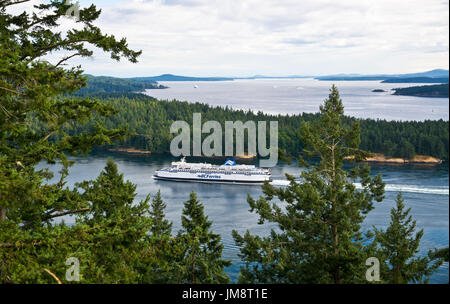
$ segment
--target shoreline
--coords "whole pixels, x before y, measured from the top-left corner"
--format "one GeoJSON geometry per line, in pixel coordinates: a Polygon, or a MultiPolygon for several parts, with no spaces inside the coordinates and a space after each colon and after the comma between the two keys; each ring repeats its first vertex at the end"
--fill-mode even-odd
{"type": "Polygon", "coordinates": [[[438,95],[426,94],[416,94],[398,93],[394,93],[390,95],[401,96],[405,96],[418,97],[435,98],[449,98],[449,96],[438,95]]]}
{"type": "MultiPolygon", "coordinates": [[[[362,161],[366,163],[381,164],[404,165],[410,164],[423,165],[438,165],[443,163],[444,161],[440,159],[434,157],[422,155],[417,155],[411,160],[403,158],[397,158],[387,157],[382,154],[377,153],[373,156],[368,158],[362,161]]],[[[152,153],[151,151],[135,149],[136,148],[110,148],[105,150],[108,152],[121,154],[136,155],[146,155],[159,154],[157,155],[170,154],[169,152],[163,153],[152,153]]],[[[254,160],[258,157],[254,155],[245,155],[243,156],[236,157],[232,157],[237,160],[254,160]]],[[[191,157],[197,157],[209,159],[214,159],[219,160],[229,158],[226,156],[188,156],[191,157]]],[[[349,156],[346,160],[350,160],[349,156]]]]}
{"type": "MultiPolygon", "coordinates": [[[[170,154],[170,152],[164,152],[160,153],[152,152],[147,150],[143,150],[132,148],[109,148],[103,150],[108,152],[115,153],[126,154],[135,155],[146,155],[157,154],[159,155],[170,154]]],[[[236,159],[237,160],[253,160],[257,158],[257,156],[255,155],[245,155],[243,156],[233,156],[232,158],[236,159]]],[[[230,157],[226,156],[187,156],[190,157],[198,157],[202,158],[219,159],[226,159],[230,157]]]]}
{"type": "Polygon", "coordinates": [[[149,155],[153,153],[151,151],[135,149],[136,148],[110,148],[105,150],[108,152],[124,154],[141,155],[149,155]]]}
{"type": "Polygon", "coordinates": [[[422,155],[417,155],[412,159],[398,158],[386,157],[385,155],[381,154],[374,154],[374,156],[365,159],[363,162],[369,163],[382,164],[388,164],[401,165],[406,164],[429,165],[438,165],[443,163],[443,160],[434,157],[422,155]]]}

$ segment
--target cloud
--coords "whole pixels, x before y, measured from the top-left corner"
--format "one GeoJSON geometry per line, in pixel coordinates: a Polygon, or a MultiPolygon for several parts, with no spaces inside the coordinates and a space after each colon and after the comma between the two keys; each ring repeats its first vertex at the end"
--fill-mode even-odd
{"type": "Polygon", "coordinates": [[[307,40],[300,38],[296,39],[285,39],[281,42],[289,43],[287,44],[302,45],[306,45],[313,44],[317,43],[317,41],[307,40]]]}
{"type": "Polygon", "coordinates": [[[187,7],[198,6],[202,5],[202,1],[192,0],[162,0],[161,3],[161,4],[168,5],[187,6],[187,7]]]}
{"type": "MultiPolygon", "coordinates": [[[[412,72],[428,69],[448,66],[448,1],[436,0],[425,1],[419,0],[376,1],[364,0],[191,0],[117,0],[111,1],[97,0],[93,2],[103,9],[98,24],[106,33],[112,33],[117,37],[127,37],[130,47],[144,50],[139,64],[135,65],[124,62],[115,65],[103,53],[96,53],[95,65],[82,63],[88,73],[128,76],[135,75],[153,75],[167,72],[194,75],[237,75],[270,74],[274,75],[291,74],[365,73],[412,72]]],[[[86,5],[94,1],[81,0],[81,4],[86,5]]]]}

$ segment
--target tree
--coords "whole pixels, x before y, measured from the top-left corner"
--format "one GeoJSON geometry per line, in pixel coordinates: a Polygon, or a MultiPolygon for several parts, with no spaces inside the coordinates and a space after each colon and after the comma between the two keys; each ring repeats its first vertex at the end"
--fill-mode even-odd
{"type": "MultiPolygon", "coordinates": [[[[94,132],[86,132],[72,137],[62,131],[62,126],[85,122],[93,112],[107,116],[115,112],[112,108],[92,99],[75,99],[61,96],[76,91],[86,85],[86,78],[82,76],[81,67],[64,68],[64,64],[74,56],[88,57],[93,54],[86,45],[95,46],[111,54],[112,59],[119,60],[122,56],[135,63],[140,53],[129,50],[125,39],[118,41],[112,36],[103,34],[93,23],[101,13],[93,4],[88,8],[80,10],[80,19],[76,23],[84,27],[80,29],[71,29],[64,33],[59,30],[59,23],[71,6],[62,1],[51,1],[47,4],[35,5],[35,12],[16,15],[8,14],[8,8],[28,1],[0,1],[0,98],[1,102],[0,113],[0,154],[2,158],[2,176],[14,176],[18,184],[28,183],[31,188],[30,180],[48,179],[48,173],[44,171],[36,172],[30,168],[43,160],[53,163],[59,160],[66,168],[69,164],[65,153],[87,152],[93,145],[111,142],[112,139],[123,139],[124,130],[106,130],[101,125],[97,125],[94,132]],[[46,55],[57,51],[64,51],[72,53],[53,64],[43,59],[46,55]],[[36,129],[30,127],[31,117],[39,122],[40,128],[36,129]]],[[[0,193],[0,220],[6,220],[7,212],[12,212],[23,201],[20,197],[18,203],[14,198],[14,183],[5,183],[7,191],[0,193]]],[[[30,193],[36,193],[40,191],[34,190],[30,193]]]]}
{"type": "Polygon", "coordinates": [[[210,230],[212,223],[204,213],[204,207],[198,200],[195,192],[191,192],[189,200],[185,202],[182,217],[182,228],[179,232],[177,238],[182,241],[185,247],[180,257],[178,266],[179,268],[179,276],[178,283],[190,283],[194,284],[199,283],[228,283],[229,279],[224,272],[224,268],[231,265],[230,261],[222,259],[223,246],[220,235],[214,233],[210,230]]]}
{"type": "Polygon", "coordinates": [[[151,220],[150,233],[146,238],[148,242],[148,249],[155,258],[147,262],[143,266],[145,274],[142,280],[146,283],[151,283],[164,284],[177,283],[178,274],[177,262],[181,252],[183,251],[184,243],[178,239],[171,236],[172,228],[172,223],[165,219],[164,211],[167,205],[162,200],[160,191],[159,190],[154,198],[153,198],[149,215],[151,220]]]}
{"type": "Polygon", "coordinates": [[[405,209],[405,205],[400,192],[396,200],[396,207],[391,209],[391,221],[389,227],[384,231],[378,229],[374,226],[375,237],[374,244],[378,247],[377,256],[383,257],[381,276],[385,282],[393,284],[399,284],[428,282],[430,275],[443,263],[440,259],[432,264],[434,258],[431,252],[426,257],[415,257],[419,251],[420,241],[424,232],[423,228],[415,234],[416,222],[412,220],[412,216],[409,215],[411,208],[405,209]]]}
{"type": "Polygon", "coordinates": [[[88,57],[93,54],[89,49],[94,46],[110,54],[113,59],[118,60],[123,57],[135,63],[140,53],[130,50],[125,39],[117,40],[114,36],[104,34],[92,23],[100,16],[100,11],[94,5],[80,10],[80,17],[72,29],[63,32],[60,23],[71,6],[62,1],[49,1],[35,6],[33,12],[13,13],[21,9],[19,5],[30,0],[1,0],[0,5],[0,241],[0,282],[19,282],[47,283],[55,281],[46,271],[63,273],[65,259],[75,251],[82,255],[90,252],[84,247],[79,248],[74,244],[80,244],[79,238],[85,231],[94,228],[80,225],[69,227],[63,223],[55,224],[55,220],[65,216],[86,213],[91,210],[88,203],[82,200],[76,192],[67,188],[64,181],[71,163],[66,155],[89,151],[92,146],[111,142],[116,139],[123,139],[128,132],[124,128],[109,130],[98,124],[91,130],[73,136],[64,131],[62,127],[84,123],[95,113],[101,116],[109,116],[117,111],[95,99],[83,98],[74,98],[66,96],[85,86],[86,80],[80,67],[66,67],[68,60],[76,56],[88,57]],[[47,169],[36,170],[34,166],[43,161],[53,164],[59,161],[63,166],[59,182],[55,184],[43,183],[53,176],[47,169]],[[69,54],[50,63],[46,56],[56,52],[69,54]],[[32,120],[40,127],[33,128],[32,120]]]}
{"type": "Polygon", "coordinates": [[[134,204],[136,186],[129,181],[124,181],[123,174],[119,174],[117,166],[112,159],[108,159],[107,165],[96,180],[78,183],[77,187],[82,190],[81,199],[89,203],[91,212],[78,218],[78,224],[90,227],[91,231],[87,234],[89,238],[90,256],[89,263],[98,267],[92,267],[85,275],[84,283],[94,282],[109,283],[140,283],[145,274],[142,264],[153,258],[148,248],[150,244],[146,237],[150,233],[151,223],[151,218],[148,214],[150,210],[149,196],[144,200],[134,204]]]}
{"type": "Polygon", "coordinates": [[[167,205],[162,201],[161,194],[160,190],[156,193],[156,197],[152,201],[150,214],[152,222],[151,232],[155,237],[159,237],[165,235],[170,236],[172,229],[172,223],[165,219],[164,211],[167,205]]]}
{"type": "Polygon", "coordinates": [[[275,187],[266,182],[263,187],[264,196],[256,200],[249,196],[248,201],[252,212],[256,212],[260,216],[259,224],[270,222],[276,224],[278,229],[272,229],[270,235],[265,237],[254,236],[248,231],[242,236],[233,230],[233,236],[237,245],[241,247],[240,257],[246,262],[245,267],[241,267],[240,282],[245,283],[348,283],[363,282],[365,273],[364,262],[370,254],[363,244],[364,239],[361,231],[361,224],[368,212],[373,209],[373,201],[382,201],[384,194],[384,183],[379,175],[373,178],[369,176],[370,170],[367,166],[362,168],[355,167],[348,172],[342,169],[344,159],[362,160],[369,154],[358,149],[360,143],[359,132],[359,123],[354,123],[349,129],[341,121],[344,109],[337,88],[332,86],[329,97],[320,108],[320,119],[312,125],[307,122],[302,124],[302,142],[305,148],[303,152],[306,156],[319,158],[319,162],[308,162],[301,156],[298,164],[310,168],[301,173],[301,182],[297,182],[293,176],[286,174],[289,184],[285,189],[275,187]],[[353,183],[358,179],[363,189],[357,190],[353,183]],[[272,201],[275,197],[285,204],[284,208],[272,201]]]}
{"type": "Polygon", "coordinates": [[[409,160],[413,159],[415,156],[416,155],[414,147],[408,140],[404,139],[402,139],[400,143],[398,156],[409,160]]]}

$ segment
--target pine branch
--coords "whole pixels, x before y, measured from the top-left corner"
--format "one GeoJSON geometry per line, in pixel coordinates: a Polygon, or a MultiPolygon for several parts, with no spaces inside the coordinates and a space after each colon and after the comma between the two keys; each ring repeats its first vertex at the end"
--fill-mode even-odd
{"type": "Polygon", "coordinates": [[[31,1],[32,0],[18,0],[14,1],[8,0],[3,0],[5,1],[0,1],[0,7],[5,7],[9,6],[23,3],[31,1]]]}
{"type": "Polygon", "coordinates": [[[44,221],[47,220],[63,216],[68,215],[76,214],[86,212],[91,210],[91,208],[81,208],[83,209],[79,209],[65,212],[58,213],[53,215],[48,215],[44,220],[44,221]]]}

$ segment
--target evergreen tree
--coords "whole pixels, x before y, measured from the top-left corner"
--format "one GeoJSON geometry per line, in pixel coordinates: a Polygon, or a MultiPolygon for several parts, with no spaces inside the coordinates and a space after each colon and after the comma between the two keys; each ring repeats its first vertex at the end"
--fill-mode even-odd
{"type": "Polygon", "coordinates": [[[126,132],[124,128],[109,130],[100,124],[87,131],[76,134],[64,133],[63,126],[85,123],[94,112],[101,116],[109,116],[117,111],[97,100],[87,98],[77,99],[66,96],[85,86],[86,80],[80,67],[66,68],[67,61],[76,56],[87,57],[92,55],[91,47],[96,47],[110,54],[113,59],[118,60],[122,57],[135,63],[140,53],[130,50],[125,39],[117,40],[114,36],[105,34],[92,23],[100,16],[100,11],[94,5],[79,10],[79,18],[74,27],[66,31],[67,26],[59,26],[71,6],[64,1],[46,1],[35,6],[32,11],[21,12],[20,5],[31,0],[0,0],[0,250],[0,282],[11,283],[48,283],[56,281],[47,271],[62,279],[67,267],[64,261],[73,254],[84,257],[83,270],[87,269],[91,244],[87,235],[96,228],[83,225],[68,226],[63,223],[56,224],[55,220],[67,216],[90,212],[89,204],[75,192],[66,187],[65,180],[71,163],[66,155],[89,151],[93,145],[110,143],[115,139],[124,139],[126,132]],[[63,166],[60,180],[55,184],[47,183],[53,175],[46,169],[34,169],[42,161],[53,163],[60,162],[63,166]],[[67,54],[51,63],[47,56],[51,53],[67,54]],[[40,127],[33,128],[32,120],[40,127]]]}
{"type": "Polygon", "coordinates": [[[373,201],[381,201],[384,196],[384,184],[379,176],[372,179],[369,175],[370,171],[367,166],[363,168],[355,167],[348,172],[342,169],[344,159],[362,160],[369,154],[358,149],[360,141],[358,123],[353,124],[350,129],[345,127],[341,120],[344,109],[337,88],[333,85],[328,98],[320,108],[320,119],[312,125],[307,122],[302,125],[302,141],[305,147],[304,152],[306,156],[317,156],[321,161],[314,163],[307,163],[301,156],[299,164],[310,168],[301,173],[301,182],[297,182],[293,176],[286,175],[290,183],[286,188],[276,188],[268,183],[263,184],[264,196],[255,201],[249,196],[248,201],[252,212],[256,212],[260,218],[260,223],[269,222],[276,224],[278,229],[272,229],[270,235],[265,237],[254,236],[248,231],[242,236],[233,230],[233,236],[237,245],[241,247],[240,256],[247,266],[241,267],[240,282],[245,283],[349,283],[364,282],[365,268],[364,263],[370,253],[363,246],[364,239],[361,231],[361,225],[366,215],[373,207],[373,201]],[[287,205],[283,208],[279,203],[271,202],[275,197],[287,205]],[[363,189],[357,190],[353,184],[358,179],[363,189]]]}
{"type": "Polygon", "coordinates": [[[400,143],[399,151],[397,155],[395,155],[395,156],[404,158],[410,160],[414,158],[416,154],[415,155],[415,150],[413,145],[407,140],[406,139],[402,139],[400,143]]]}
{"type": "Polygon", "coordinates": [[[190,283],[194,284],[203,283],[222,283],[220,284],[228,283],[229,279],[224,272],[224,268],[231,265],[230,261],[222,259],[223,246],[220,235],[214,234],[211,230],[212,222],[208,220],[208,217],[204,215],[204,207],[198,200],[195,192],[191,192],[189,200],[185,202],[182,217],[182,228],[178,234],[178,239],[183,240],[185,247],[180,257],[179,264],[179,274],[178,283],[190,283]]]}
{"type": "Polygon", "coordinates": [[[167,205],[162,201],[160,189],[156,196],[152,201],[150,213],[151,218],[152,222],[151,231],[152,235],[159,237],[163,235],[170,235],[172,230],[172,223],[165,219],[164,211],[167,205]]]}
{"type": "Polygon", "coordinates": [[[376,256],[380,256],[384,261],[382,264],[381,279],[388,283],[395,284],[399,284],[428,282],[430,276],[443,262],[439,259],[434,263],[431,251],[426,257],[416,257],[423,233],[423,228],[415,234],[416,223],[409,214],[411,209],[409,208],[405,210],[405,205],[400,192],[396,200],[396,207],[391,209],[391,219],[390,226],[384,231],[378,229],[374,226],[375,236],[375,244],[379,248],[376,256]]]}
{"type": "MultiPolygon", "coordinates": [[[[90,262],[100,268],[101,272],[89,271],[90,276],[86,276],[91,282],[112,283],[140,283],[144,274],[139,266],[151,257],[148,253],[149,244],[146,239],[147,234],[150,233],[151,218],[147,215],[150,209],[149,196],[144,200],[138,203],[134,203],[136,186],[129,181],[124,181],[123,174],[119,174],[117,166],[112,159],[108,159],[106,167],[96,180],[79,183],[76,186],[83,190],[80,198],[89,203],[91,213],[79,217],[78,224],[95,228],[90,233],[89,239],[92,243],[90,262]]],[[[84,284],[90,282],[85,280],[84,284]]]]}

